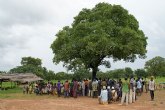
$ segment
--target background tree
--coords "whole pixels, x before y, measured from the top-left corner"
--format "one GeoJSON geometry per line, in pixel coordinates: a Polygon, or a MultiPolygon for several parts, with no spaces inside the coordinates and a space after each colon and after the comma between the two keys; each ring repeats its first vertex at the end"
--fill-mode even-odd
{"type": "Polygon", "coordinates": [[[65,72],[59,72],[55,74],[55,79],[58,80],[64,80],[69,79],[66,74],[65,72]]]}
{"type": "Polygon", "coordinates": [[[18,66],[14,68],[13,67],[10,71],[10,73],[31,73],[36,74],[36,75],[41,77],[44,78],[44,74],[42,73],[44,73],[44,69],[42,67],[38,67],[31,65],[26,65],[22,66],[18,66]]]}
{"type": "Polygon", "coordinates": [[[145,77],[145,79],[148,75],[146,71],[144,70],[146,69],[138,69],[134,71],[136,76],[139,77],[145,77]]]}
{"type": "Polygon", "coordinates": [[[130,67],[126,67],[125,70],[125,77],[129,78],[134,75],[133,72],[133,71],[130,67]]]}
{"type": "Polygon", "coordinates": [[[64,65],[71,65],[78,61],[80,65],[81,63],[87,68],[92,69],[92,75],[94,79],[98,70],[98,65],[104,65],[110,68],[110,64],[109,60],[104,59],[107,58],[112,58],[117,61],[122,59],[127,62],[133,62],[137,57],[141,58],[145,58],[146,50],[146,44],[147,46],[146,38],[142,30],[139,29],[139,24],[135,17],[127,12],[128,11],[119,5],[113,5],[106,3],[98,3],[94,8],[90,9],[84,9],[75,17],[73,22],[71,26],[66,26],[56,34],[57,38],[51,45],[51,49],[53,50],[54,55],[53,62],[58,63],[61,61],[64,62],[64,65]]]}
{"type": "Polygon", "coordinates": [[[109,71],[105,72],[99,71],[98,70],[97,75],[98,80],[99,78],[104,79],[110,78],[110,76],[109,71]]]}
{"type": "Polygon", "coordinates": [[[27,57],[23,57],[21,61],[21,65],[23,66],[30,65],[38,67],[42,65],[41,59],[37,58],[27,57]]]}
{"type": "Polygon", "coordinates": [[[123,78],[125,74],[125,70],[123,69],[116,69],[110,72],[111,76],[111,78],[120,79],[118,78],[123,78]]]}
{"type": "Polygon", "coordinates": [[[149,60],[145,63],[145,68],[150,75],[154,75],[155,77],[158,76],[162,76],[160,75],[165,74],[165,58],[158,56],[155,57],[149,60]]]}
{"type": "Polygon", "coordinates": [[[36,74],[36,75],[41,77],[45,79],[48,79],[47,75],[48,76],[50,77],[50,75],[48,75],[49,73],[46,68],[47,67],[42,67],[42,63],[41,59],[37,58],[29,57],[23,57],[21,61],[21,66],[18,66],[10,70],[10,73],[31,73],[36,74]]]}
{"type": "Polygon", "coordinates": [[[0,71],[0,74],[4,73],[8,73],[5,71],[0,71]]]}

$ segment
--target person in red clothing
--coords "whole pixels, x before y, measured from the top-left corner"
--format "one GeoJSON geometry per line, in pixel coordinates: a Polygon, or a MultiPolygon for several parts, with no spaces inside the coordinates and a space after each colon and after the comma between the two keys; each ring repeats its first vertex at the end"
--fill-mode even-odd
{"type": "Polygon", "coordinates": [[[85,81],[85,96],[88,96],[89,87],[87,86],[89,86],[89,82],[87,78],[85,81]]]}
{"type": "Polygon", "coordinates": [[[66,82],[65,80],[64,87],[64,95],[65,99],[67,97],[69,97],[69,84],[68,79],[66,82]]]}

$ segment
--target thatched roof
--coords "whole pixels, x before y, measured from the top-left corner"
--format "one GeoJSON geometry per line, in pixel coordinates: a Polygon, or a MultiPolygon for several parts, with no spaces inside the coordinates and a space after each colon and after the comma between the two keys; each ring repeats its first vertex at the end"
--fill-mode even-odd
{"type": "Polygon", "coordinates": [[[22,83],[29,82],[33,82],[43,80],[43,79],[39,77],[34,74],[30,73],[16,73],[12,74],[0,74],[0,79],[3,80],[17,81],[21,82],[22,83]]]}

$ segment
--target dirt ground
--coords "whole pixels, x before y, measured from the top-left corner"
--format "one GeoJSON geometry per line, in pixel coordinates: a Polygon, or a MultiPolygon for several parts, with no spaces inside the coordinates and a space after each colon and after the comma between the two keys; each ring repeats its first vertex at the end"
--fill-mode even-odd
{"type": "MultiPolygon", "coordinates": [[[[162,91],[156,91],[155,94],[155,99],[154,101],[150,101],[150,98],[149,93],[144,93],[139,97],[138,95],[138,100],[134,103],[127,105],[129,106],[122,105],[124,106],[119,105],[119,102],[117,102],[107,105],[102,105],[98,104],[98,100],[96,98],[82,97],[78,97],[77,99],[71,98],[67,98],[59,97],[61,98],[56,97],[52,98],[44,98],[43,96],[43,99],[39,98],[38,100],[37,98],[31,99],[0,99],[0,110],[165,110],[165,90],[160,90],[162,91]]],[[[38,96],[33,96],[36,97],[40,97],[38,96]]]]}

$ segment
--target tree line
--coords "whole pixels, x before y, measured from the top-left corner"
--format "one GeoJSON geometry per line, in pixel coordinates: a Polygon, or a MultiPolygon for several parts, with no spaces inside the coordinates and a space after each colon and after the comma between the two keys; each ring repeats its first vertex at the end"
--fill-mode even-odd
{"type": "MultiPolygon", "coordinates": [[[[38,58],[28,57],[23,57],[21,61],[21,66],[18,66],[10,70],[9,73],[33,73],[42,78],[46,80],[66,80],[66,79],[70,80],[74,78],[78,79],[91,78],[92,78],[92,72],[88,69],[81,67],[83,68],[76,69],[73,71],[68,73],[66,72],[59,72],[55,73],[54,71],[50,70],[49,71],[46,67],[42,67],[42,60],[38,58]]],[[[133,76],[140,77],[147,77],[153,75],[156,77],[157,76],[165,76],[165,58],[163,58],[159,56],[157,56],[150,60],[149,60],[145,63],[145,67],[141,69],[131,70],[133,69],[129,67],[118,69],[113,70],[104,72],[100,71],[99,70],[96,76],[98,78],[115,78],[115,79],[127,77],[133,76]]],[[[2,70],[1,73],[4,73],[2,70]]]]}

